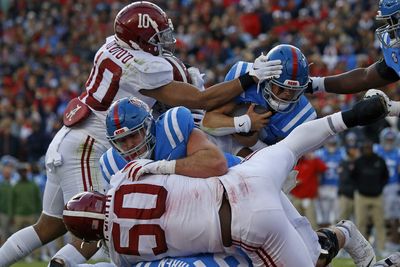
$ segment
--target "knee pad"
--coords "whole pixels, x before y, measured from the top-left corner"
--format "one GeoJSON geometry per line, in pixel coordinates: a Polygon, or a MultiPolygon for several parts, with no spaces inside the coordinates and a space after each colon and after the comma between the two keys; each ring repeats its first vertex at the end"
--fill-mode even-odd
{"type": "Polygon", "coordinates": [[[320,243],[321,249],[320,258],[322,258],[326,260],[326,264],[327,266],[338,253],[339,249],[338,240],[335,233],[330,229],[328,228],[322,228],[318,230],[317,229],[318,241],[320,243]]]}
{"type": "Polygon", "coordinates": [[[373,123],[380,119],[384,118],[388,113],[387,106],[385,100],[382,96],[376,95],[359,101],[355,104],[352,109],[342,112],[343,120],[347,127],[361,126],[373,123]]]}

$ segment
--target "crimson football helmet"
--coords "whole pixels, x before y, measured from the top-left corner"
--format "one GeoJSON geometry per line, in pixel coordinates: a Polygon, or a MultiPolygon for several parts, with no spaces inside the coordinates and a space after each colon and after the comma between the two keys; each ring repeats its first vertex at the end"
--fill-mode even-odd
{"type": "Polygon", "coordinates": [[[114,22],[114,29],[117,42],[123,46],[127,46],[134,49],[140,49],[155,55],[160,55],[163,53],[173,53],[174,47],[176,40],[173,33],[173,26],[171,21],[163,10],[155,4],[145,1],[141,1],[132,3],[123,8],[117,15],[114,22]]]}
{"type": "Polygon", "coordinates": [[[69,200],[65,206],[63,213],[63,219],[67,230],[77,237],[87,242],[100,240],[104,238],[103,230],[105,215],[106,196],[98,192],[93,191],[89,192],[83,192],[76,195],[69,200]]]}

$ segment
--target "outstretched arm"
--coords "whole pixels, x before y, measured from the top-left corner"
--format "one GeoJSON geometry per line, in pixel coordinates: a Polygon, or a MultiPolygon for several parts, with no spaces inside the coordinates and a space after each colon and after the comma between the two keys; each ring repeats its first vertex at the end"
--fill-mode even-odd
{"type": "Polygon", "coordinates": [[[191,109],[202,109],[209,110],[218,107],[231,100],[236,96],[243,92],[242,86],[238,79],[217,84],[203,91],[199,91],[196,87],[187,83],[174,81],[160,88],[152,90],[140,90],[140,93],[146,96],[154,98],[163,103],[170,106],[184,106],[191,109]]]}
{"type": "Polygon", "coordinates": [[[391,83],[391,81],[383,78],[379,73],[377,69],[377,63],[375,63],[366,68],[359,68],[340,74],[334,76],[326,77],[325,80],[325,88],[327,92],[341,94],[350,94],[359,92],[364,91],[368,89],[381,87],[391,83]]]}
{"type": "Polygon", "coordinates": [[[370,124],[384,117],[388,114],[388,109],[387,104],[383,97],[377,95],[360,101],[349,110],[335,113],[317,120],[307,122],[297,127],[284,139],[279,144],[285,145],[293,152],[296,159],[298,159],[306,153],[314,150],[321,146],[326,140],[330,136],[338,133],[352,127],[370,124]]]}
{"type": "Polygon", "coordinates": [[[378,88],[389,84],[399,80],[399,76],[397,74],[392,68],[388,67],[383,59],[382,59],[366,68],[359,68],[340,74],[323,78],[319,77],[312,77],[312,83],[313,91],[325,91],[330,93],[347,94],[357,93],[363,91],[373,88],[378,88]]]}
{"type": "Polygon", "coordinates": [[[274,60],[268,61],[266,56],[260,55],[254,62],[251,69],[246,73],[233,80],[219,83],[210,87],[203,91],[200,91],[195,87],[189,84],[175,81],[153,90],[140,90],[140,93],[146,96],[154,98],[161,102],[170,106],[177,106],[181,105],[191,109],[201,109],[210,110],[218,107],[228,102],[241,93],[246,89],[255,84],[259,81],[263,81],[275,76],[279,76],[282,72],[281,60],[274,60]]]}

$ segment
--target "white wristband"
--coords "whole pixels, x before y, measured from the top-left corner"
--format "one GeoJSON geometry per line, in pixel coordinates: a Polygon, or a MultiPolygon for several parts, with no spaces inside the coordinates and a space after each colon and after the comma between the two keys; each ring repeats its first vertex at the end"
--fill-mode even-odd
{"type": "Polygon", "coordinates": [[[176,161],[177,160],[161,160],[158,166],[157,170],[159,174],[173,174],[175,173],[176,161]]]}
{"type": "Polygon", "coordinates": [[[251,127],[251,121],[250,117],[246,114],[245,115],[234,117],[234,123],[235,129],[237,133],[241,133],[242,132],[247,133],[250,131],[251,127]]]}
{"type": "Polygon", "coordinates": [[[313,92],[324,92],[326,91],[324,83],[325,77],[311,77],[312,81],[312,86],[313,92]]]}

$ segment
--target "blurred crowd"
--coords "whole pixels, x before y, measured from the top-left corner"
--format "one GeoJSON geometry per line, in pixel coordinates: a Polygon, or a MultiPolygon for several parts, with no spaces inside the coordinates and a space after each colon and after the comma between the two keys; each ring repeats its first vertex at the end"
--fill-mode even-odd
{"type": "MultiPolygon", "coordinates": [[[[107,36],[113,34],[113,22],[118,10],[132,1],[122,0],[32,0],[28,1],[0,0],[0,52],[1,58],[0,79],[0,163],[2,172],[11,164],[14,172],[10,179],[13,188],[24,179],[37,185],[39,197],[45,181],[43,156],[53,136],[62,125],[61,116],[69,100],[81,93],[91,68],[94,55],[107,36]]],[[[310,64],[311,76],[324,76],[342,72],[361,66],[368,66],[381,56],[379,44],[373,33],[377,26],[376,18],[377,0],[175,0],[161,1],[154,1],[166,11],[174,23],[177,41],[175,54],[185,62],[199,68],[205,75],[207,86],[220,82],[234,62],[241,60],[251,61],[262,52],[267,52],[276,44],[289,43],[299,47],[306,56],[310,64]]],[[[320,116],[345,108],[358,99],[361,95],[325,95],[317,94],[309,97],[320,116]]],[[[389,118],[369,127],[358,129],[357,136],[379,143],[379,134],[383,128],[388,127],[398,130],[398,120],[389,118]]],[[[398,83],[384,90],[391,98],[399,100],[400,88],[398,83]]],[[[7,181],[3,172],[0,176],[1,187],[7,181]]],[[[31,212],[37,216],[40,209],[31,212]]]]}

